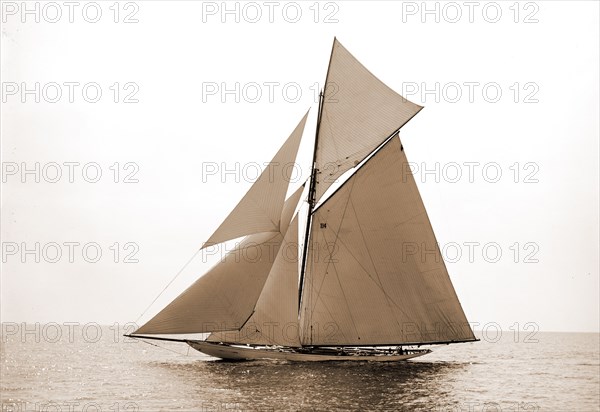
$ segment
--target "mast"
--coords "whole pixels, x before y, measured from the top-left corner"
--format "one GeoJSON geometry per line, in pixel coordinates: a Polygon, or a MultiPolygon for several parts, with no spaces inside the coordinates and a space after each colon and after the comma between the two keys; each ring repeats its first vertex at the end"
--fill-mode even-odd
{"type": "Polygon", "coordinates": [[[316,191],[317,175],[319,171],[317,167],[317,157],[319,133],[321,121],[324,102],[324,95],[327,88],[327,83],[331,66],[336,43],[337,39],[334,36],[326,75],[325,84],[319,95],[319,104],[316,129],[311,173],[309,189],[307,219],[306,230],[302,256],[302,264],[300,273],[298,307],[298,315],[300,315],[300,309],[302,305],[302,298],[306,266],[307,262],[308,247],[310,235],[310,231],[314,206],[316,202],[316,191]]]}
{"type": "Polygon", "coordinates": [[[308,198],[308,207],[306,228],[302,256],[302,264],[300,274],[298,304],[298,312],[300,311],[302,295],[304,283],[304,277],[307,261],[308,248],[312,218],[312,215],[316,201],[316,187],[317,175],[319,171],[317,167],[316,160],[318,144],[319,129],[320,127],[324,94],[323,89],[319,94],[319,107],[318,112],[313,155],[308,198]]]}

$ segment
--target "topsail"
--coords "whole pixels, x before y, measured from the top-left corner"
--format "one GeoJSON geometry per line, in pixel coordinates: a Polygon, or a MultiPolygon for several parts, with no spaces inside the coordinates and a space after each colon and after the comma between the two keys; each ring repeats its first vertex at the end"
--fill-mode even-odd
{"type": "Polygon", "coordinates": [[[316,165],[318,172],[316,179],[316,202],[320,199],[325,192],[342,174],[358,165],[363,159],[420,111],[422,107],[409,101],[383,83],[366,68],[335,39],[326,81],[316,155],[316,165]]]}

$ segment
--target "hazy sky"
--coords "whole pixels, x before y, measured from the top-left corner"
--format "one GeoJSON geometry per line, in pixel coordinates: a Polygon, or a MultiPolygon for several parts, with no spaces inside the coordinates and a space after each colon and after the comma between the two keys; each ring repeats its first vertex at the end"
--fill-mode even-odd
{"type": "MultiPolygon", "coordinates": [[[[308,166],[317,112],[315,90],[323,83],[334,36],[384,82],[424,108],[400,133],[409,159],[414,163],[418,184],[460,300],[470,322],[554,331],[598,331],[599,325],[599,123],[599,3],[592,1],[510,2],[428,3],[428,14],[420,2],[277,2],[229,3],[225,14],[221,2],[185,2],[173,2],[87,3],[78,3],[72,8],[29,2],[31,13],[25,13],[20,2],[2,2],[2,322],[133,322],[237,203],[256,175],[257,167],[269,161],[307,109],[312,107],[298,161],[308,166]]],[[[154,313],[214,262],[214,257],[200,256],[148,313],[154,313]]]]}

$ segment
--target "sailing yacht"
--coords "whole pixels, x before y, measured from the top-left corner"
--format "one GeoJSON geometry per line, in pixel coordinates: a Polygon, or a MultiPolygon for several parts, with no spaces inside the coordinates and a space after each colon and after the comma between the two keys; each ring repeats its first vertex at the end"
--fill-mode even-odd
{"type": "Polygon", "coordinates": [[[271,162],[237,205],[200,249],[243,237],[242,241],[211,269],[129,337],[184,342],[196,350],[218,358],[234,360],[277,359],[292,361],[400,361],[424,355],[432,351],[421,346],[476,341],[453,287],[413,176],[399,135],[400,129],[422,109],[388,87],[363,66],[338,40],[334,39],[324,90],[320,95],[310,180],[287,197],[289,181],[281,167],[294,163],[308,114],[304,115],[271,162]],[[204,339],[186,339],[179,335],[208,334],[204,339]],[[250,250],[254,258],[239,258],[250,250]],[[306,207],[298,208],[302,198],[306,200],[306,207]]]}

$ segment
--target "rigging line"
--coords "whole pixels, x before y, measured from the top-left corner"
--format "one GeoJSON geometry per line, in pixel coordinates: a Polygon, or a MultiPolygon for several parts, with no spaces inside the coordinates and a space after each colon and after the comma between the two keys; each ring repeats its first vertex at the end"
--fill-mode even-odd
{"type": "Polygon", "coordinates": [[[368,154],[353,168],[344,173],[351,172],[349,176],[323,201],[314,209],[313,213],[315,213],[322,207],[331,199],[333,198],[335,194],[343,188],[351,179],[355,175],[367,165],[370,160],[374,158],[376,153],[380,150],[397,136],[399,136],[400,129],[397,129],[372,151],[368,154]]]}
{"type": "MultiPolygon", "coordinates": [[[[383,293],[387,304],[391,314],[393,318],[396,322],[400,330],[403,330],[398,320],[394,314],[392,306],[392,301],[394,304],[394,306],[398,307],[384,289],[379,275],[370,250],[360,223],[359,218],[353,203],[350,198],[350,202],[352,205],[352,209],[354,212],[355,217],[358,224],[357,226],[367,253],[376,276],[379,283],[375,282],[375,283],[380,289],[383,293]]],[[[368,277],[374,280],[369,272],[365,271],[367,273],[368,277]]],[[[352,253],[350,254],[357,260],[352,253]]]]}
{"type": "Polygon", "coordinates": [[[423,211],[402,221],[398,222],[398,224],[393,227],[396,227],[402,225],[423,215],[426,214],[426,211],[423,211]]]}
{"type": "MultiPolygon", "coordinates": [[[[314,283],[312,277],[306,277],[302,295],[298,302],[299,308],[298,318],[299,326],[299,336],[302,342],[302,337],[308,335],[311,322],[311,314],[309,310],[312,303],[312,295],[314,287],[314,283]],[[304,308],[304,316],[302,313],[302,308],[304,308]]],[[[305,269],[308,274],[309,269],[311,273],[314,271],[314,250],[306,252],[311,254],[311,260],[309,261],[307,255],[306,260],[307,260],[305,269]]],[[[312,342],[312,334],[311,336],[311,344],[312,342]]]]}
{"type": "Polygon", "coordinates": [[[255,327],[255,331],[259,333],[262,336],[268,341],[271,342],[271,345],[275,345],[276,346],[278,345],[274,340],[270,338],[261,331],[260,329],[256,328],[255,327]]]}
{"type": "MultiPolygon", "coordinates": [[[[271,242],[279,236],[281,232],[277,232],[263,232],[266,233],[273,233],[272,237],[269,238],[260,243],[254,242],[250,242],[247,246],[241,247],[243,241],[247,239],[248,237],[245,238],[240,242],[236,245],[236,249],[234,249],[235,253],[242,252],[248,249],[253,248],[262,248],[263,245],[272,246],[276,242],[271,242]]],[[[220,297],[227,302],[227,307],[231,309],[233,301],[232,303],[225,294],[220,297]]],[[[281,243],[275,255],[276,256],[281,246],[281,243]]],[[[240,328],[248,321],[249,317],[248,318],[240,328]]],[[[255,306],[256,308],[256,303],[255,303],[252,314],[254,311],[255,306]]],[[[228,255],[226,257],[221,259],[226,259],[228,255]]]]}
{"type": "Polygon", "coordinates": [[[389,135],[374,149],[362,158],[353,169],[348,170],[353,170],[347,178],[337,189],[332,192],[328,198],[323,201],[314,209],[313,213],[317,211],[320,208],[334,196],[336,192],[340,190],[350,179],[354,175],[374,157],[377,152],[378,152],[388,143],[395,137],[399,135],[401,128],[409,122],[413,118],[418,114],[423,107],[422,107],[399,127],[389,135]]]}
{"type": "MultiPolygon", "coordinates": [[[[319,296],[317,296],[317,300],[321,302],[321,304],[325,309],[334,323],[337,325],[335,322],[335,318],[332,313],[326,301],[324,300],[319,296]]],[[[348,340],[342,328],[338,331],[341,332],[342,336],[346,342],[348,340]]],[[[312,317],[312,313],[311,311],[311,315],[312,317]]]]}
{"type": "Polygon", "coordinates": [[[310,232],[312,221],[312,214],[316,201],[316,192],[317,174],[316,161],[317,157],[319,133],[323,108],[324,93],[322,90],[319,96],[319,108],[316,127],[312,162],[308,196],[308,203],[307,218],[305,234],[303,248],[298,295],[298,316],[300,317],[304,284],[304,276],[306,268],[306,259],[310,238],[310,232]]]}
{"type": "MultiPolygon", "coordinates": [[[[346,202],[342,215],[341,219],[340,224],[335,233],[334,250],[336,245],[339,238],[339,234],[345,217],[352,192],[355,182],[354,178],[351,185],[349,188],[348,199],[346,202]]],[[[358,335],[358,330],[356,329],[356,325],[351,313],[348,301],[342,288],[339,279],[336,269],[336,277],[340,285],[340,289],[344,297],[344,300],[348,309],[348,312],[353,325],[358,335]]],[[[324,302],[320,297],[321,290],[329,267],[332,262],[330,258],[325,269],[325,273],[317,294],[316,298],[324,302]]],[[[311,319],[316,306],[315,304],[311,311],[311,319]]],[[[326,307],[329,313],[331,314],[328,308],[326,307]]],[[[335,265],[332,265],[334,268],[335,270],[335,265]]]]}
{"type": "MultiPolygon", "coordinates": [[[[294,241],[286,241],[285,237],[290,229],[291,223],[297,216],[298,218],[298,213],[294,213],[290,222],[290,224],[287,229],[285,233],[278,232],[282,237],[282,241],[273,258],[273,264],[266,279],[258,299],[254,304],[252,313],[246,320],[239,329],[240,331],[254,314],[259,301],[262,294],[273,269],[276,260],[279,255],[280,251],[283,251],[284,246],[292,245],[297,244],[297,239],[294,241]]],[[[274,237],[269,240],[275,239],[274,237]]],[[[296,224],[299,225],[299,223],[296,224]]]]}
{"type": "Polygon", "coordinates": [[[311,173],[309,189],[309,197],[306,229],[305,240],[303,248],[302,261],[300,276],[298,304],[298,317],[300,317],[302,302],[306,264],[306,257],[308,250],[308,245],[310,241],[310,231],[314,207],[317,201],[316,196],[317,184],[317,172],[316,165],[321,121],[324,109],[325,97],[330,70],[332,64],[337,38],[334,36],[325,79],[325,83],[319,95],[319,106],[318,110],[312,163],[311,166],[311,173]]]}
{"type": "Polygon", "coordinates": [[[188,348],[188,355],[184,355],[184,354],[179,352],[172,349],[167,348],[163,346],[158,345],[148,341],[141,339],[142,342],[158,348],[170,351],[179,355],[185,356],[189,356],[189,345],[188,348]]]}
{"type": "MultiPolygon", "coordinates": [[[[383,287],[382,283],[373,260],[370,249],[368,248],[365,236],[361,226],[352,200],[350,198],[352,205],[356,220],[358,224],[359,231],[366,249],[377,278],[377,282],[366,269],[351,252],[347,246],[346,248],[354,259],[365,272],[370,279],[377,285],[384,295],[389,308],[392,313],[392,316],[400,328],[399,320],[394,316],[391,305],[395,306],[408,319],[409,317],[407,313],[395,302],[383,287]]],[[[395,227],[414,219],[426,212],[422,212],[405,220],[395,227]]],[[[362,169],[362,166],[361,169],[356,171],[353,176],[359,177],[362,169]]],[[[375,157],[379,151],[374,154],[369,160],[375,157]]],[[[345,244],[341,239],[340,241],[344,246],[345,244]]],[[[393,141],[393,138],[388,141],[393,141]]],[[[404,155],[404,156],[406,160],[406,155],[404,155]]]]}
{"type": "MultiPolygon", "coordinates": [[[[353,326],[356,332],[358,339],[360,339],[360,334],[356,326],[356,322],[355,321],[347,298],[341,282],[339,276],[339,274],[335,265],[336,264],[332,264],[340,290],[343,296],[344,300],[346,304],[348,313],[353,326]]],[[[348,210],[348,206],[352,203],[351,196],[355,183],[354,181],[350,188],[347,201],[342,216],[340,224],[336,233],[334,244],[334,249],[339,239],[339,233],[342,227],[346,214],[348,210]]]]}
{"type": "MultiPolygon", "coordinates": [[[[391,303],[394,306],[399,310],[403,312],[403,313],[408,319],[408,316],[404,310],[399,306],[394,301],[387,293],[383,288],[381,284],[380,284],[371,276],[367,270],[350,250],[350,248],[340,239],[339,241],[341,245],[345,247],[345,248],[349,253],[357,264],[374,284],[376,286],[381,290],[384,295],[388,296],[391,303]]],[[[437,270],[439,269],[434,269],[437,270]]]]}
{"type": "Polygon", "coordinates": [[[146,313],[150,308],[162,295],[166,290],[177,278],[183,271],[192,261],[198,254],[202,249],[202,247],[195,252],[192,256],[176,274],[168,283],[163,289],[155,298],[146,308],[137,319],[135,322],[137,324],[139,321],[146,313]]]}
{"type": "MultiPolygon", "coordinates": [[[[350,196],[349,192],[348,196],[342,217],[340,221],[340,225],[334,233],[335,234],[335,238],[333,246],[335,248],[339,236],[339,232],[341,228],[348,204],[350,196]]],[[[316,293],[316,298],[320,300],[320,295],[323,284],[325,279],[324,275],[323,278],[316,293]]],[[[327,264],[325,268],[325,272],[327,273],[330,264],[332,263],[331,258],[331,253],[330,255],[327,264]]],[[[311,318],[315,308],[314,305],[311,309],[311,318]]],[[[354,184],[354,179],[350,187],[350,193],[351,191],[354,184]]],[[[325,235],[322,236],[325,237],[325,235]]]]}
{"type": "MultiPolygon", "coordinates": [[[[319,290],[316,297],[318,301],[320,301],[323,306],[326,310],[330,317],[335,323],[335,319],[326,301],[321,298],[320,293],[321,289],[322,289],[325,278],[325,275],[319,287],[319,290]]],[[[340,331],[344,339],[344,340],[348,341],[347,337],[342,329],[340,329],[340,331]]],[[[315,304],[312,309],[310,314],[311,318],[312,318],[315,306],[317,305],[315,304]]],[[[356,331],[356,327],[352,318],[351,319],[356,331]]],[[[329,266],[327,266],[326,271],[327,271],[329,266]]],[[[348,307],[348,311],[350,314],[350,311],[348,307]]],[[[336,271],[336,277],[337,275],[337,269],[336,271]]],[[[338,283],[339,281],[339,276],[338,278],[338,283]]],[[[325,235],[322,236],[325,238],[325,235]]],[[[312,279],[311,277],[311,281],[312,283],[312,279]]],[[[312,292],[313,288],[311,288],[312,292]]],[[[335,270],[335,265],[334,268],[335,270]]]]}
{"type": "MultiPolygon", "coordinates": [[[[335,275],[341,292],[347,307],[347,312],[350,318],[353,327],[359,340],[360,340],[360,334],[357,328],[349,303],[342,285],[342,282],[340,281],[339,274],[334,264],[333,266],[333,270],[335,271],[335,275]]],[[[346,338],[344,333],[342,331],[342,335],[346,338]]]]}
{"type": "MultiPolygon", "coordinates": [[[[327,125],[330,136],[334,136],[334,132],[332,127],[332,123],[330,120],[329,113],[323,109],[323,114],[327,120],[327,125]]],[[[339,153],[339,149],[337,144],[336,139],[332,138],[334,139],[330,139],[330,141],[333,145],[336,155],[336,157],[340,157],[339,153]]]]}

